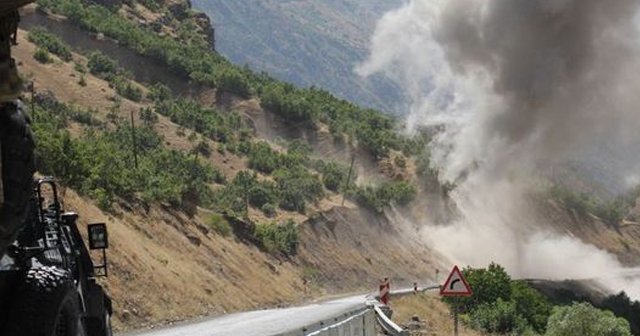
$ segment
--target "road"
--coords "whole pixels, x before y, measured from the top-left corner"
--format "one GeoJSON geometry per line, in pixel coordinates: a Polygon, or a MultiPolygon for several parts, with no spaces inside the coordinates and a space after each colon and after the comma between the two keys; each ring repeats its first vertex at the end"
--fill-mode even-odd
{"type": "Polygon", "coordinates": [[[161,329],[140,331],[121,336],[237,336],[241,335],[248,336],[264,336],[275,335],[301,329],[318,321],[330,319],[334,317],[366,306],[368,300],[372,300],[371,295],[358,295],[297,307],[263,310],[231,314],[205,320],[192,322],[161,329]]]}

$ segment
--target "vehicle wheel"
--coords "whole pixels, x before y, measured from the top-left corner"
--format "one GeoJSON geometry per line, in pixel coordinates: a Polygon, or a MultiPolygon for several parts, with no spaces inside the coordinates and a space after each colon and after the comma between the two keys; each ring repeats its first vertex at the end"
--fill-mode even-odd
{"type": "Polygon", "coordinates": [[[33,175],[35,171],[34,154],[34,142],[32,133],[29,125],[30,121],[25,112],[21,102],[17,101],[12,103],[7,103],[0,110],[0,130],[2,189],[4,200],[0,210],[0,255],[4,254],[6,247],[14,241],[19,230],[18,229],[28,221],[30,216],[30,206],[33,188],[33,175]]]}
{"type": "Polygon", "coordinates": [[[15,309],[11,310],[8,328],[8,335],[35,336],[85,336],[84,329],[81,320],[81,313],[79,297],[68,272],[56,267],[41,267],[29,270],[24,283],[15,301],[15,309]]]}

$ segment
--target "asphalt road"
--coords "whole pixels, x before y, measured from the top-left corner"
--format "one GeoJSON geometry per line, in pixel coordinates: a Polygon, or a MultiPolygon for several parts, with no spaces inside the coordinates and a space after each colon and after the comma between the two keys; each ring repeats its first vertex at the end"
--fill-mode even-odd
{"type": "Polygon", "coordinates": [[[297,307],[263,310],[231,314],[200,321],[193,321],[183,324],[161,329],[140,331],[123,335],[128,336],[259,336],[276,335],[297,330],[322,320],[330,319],[334,317],[366,306],[368,300],[372,300],[371,295],[357,295],[339,299],[297,307]]]}

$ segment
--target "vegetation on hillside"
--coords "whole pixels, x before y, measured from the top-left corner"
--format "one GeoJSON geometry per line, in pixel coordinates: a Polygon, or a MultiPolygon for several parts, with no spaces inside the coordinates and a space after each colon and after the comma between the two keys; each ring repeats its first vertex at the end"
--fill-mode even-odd
{"type": "Polygon", "coordinates": [[[45,105],[37,105],[35,113],[36,117],[33,126],[37,143],[36,156],[38,168],[42,173],[55,176],[82,193],[94,197],[102,208],[108,209],[117,197],[131,201],[137,198],[147,201],[166,202],[179,207],[195,197],[203,202],[212,198],[211,183],[224,181],[224,176],[215,168],[204,164],[192,156],[164,147],[162,138],[147,126],[135,128],[136,136],[135,150],[137,154],[138,166],[134,165],[134,147],[132,138],[131,127],[124,122],[112,129],[92,118],[93,112],[56,102],[45,105]],[[79,137],[72,136],[65,128],[70,121],[80,122],[88,126],[87,131],[79,137]]]}
{"type": "Polygon", "coordinates": [[[62,41],[56,36],[48,32],[42,27],[35,27],[29,31],[29,33],[27,37],[29,41],[33,43],[40,48],[49,52],[59,57],[63,61],[67,62],[72,60],[72,55],[69,47],[62,41]]]}
{"type": "MultiPolygon", "coordinates": [[[[138,112],[142,124],[134,129],[119,117],[119,97],[114,97],[114,104],[105,121],[96,120],[94,111],[52,101],[37,106],[35,129],[37,139],[48,139],[37,148],[38,167],[43,173],[54,175],[83,194],[94,198],[102,208],[109,209],[120,199],[128,201],[160,202],[184,209],[200,206],[214,210],[220,215],[211,218],[210,225],[217,233],[227,236],[234,230],[225,215],[251,222],[249,209],[258,209],[268,218],[274,218],[282,211],[305,213],[310,205],[316,204],[331,193],[343,193],[363,206],[378,212],[393,204],[404,205],[414,199],[417,189],[405,181],[392,181],[360,186],[355,184],[355,172],[349,177],[349,167],[335,162],[313,159],[311,149],[305,141],[291,141],[285,150],[276,149],[269,143],[257,140],[238,113],[203,106],[192,100],[175,96],[168,87],[158,83],[144,91],[116,61],[98,51],[84,52],[88,61],[77,60],[75,66],[80,75],[80,85],[87,85],[84,77],[87,72],[108,81],[120,97],[150,104],[138,112]],[[180,152],[167,148],[161,135],[155,133],[156,113],[165,116],[178,125],[217,143],[214,150],[204,138],[196,142],[191,152],[180,152]],[[216,168],[199,158],[211,156],[212,150],[246,157],[250,170],[241,171],[230,181],[216,168]],[[65,129],[72,120],[83,125],[80,135],[73,135],[65,129]],[[131,135],[136,132],[135,146],[131,135]]],[[[73,22],[91,31],[103,33],[142,54],[165,62],[171,70],[203,84],[244,97],[255,95],[261,98],[263,106],[296,125],[313,128],[326,123],[337,141],[355,141],[379,160],[394,150],[414,154],[415,148],[424,144],[420,138],[407,138],[396,133],[396,121],[373,110],[360,108],[317,88],[301,89],[233,65],[218,55],[209,51],[207,43],[187,29],[189,13],[183,13],[187,17],[174,21],[185,24],[178,37],[162,36],[119,15],[117,9],[77,0],[48,1],[42,0],[38,4],[44,9],[63,14],[73,22]]],[[[253,240],[270,253],[293,255],[297,248],[297,230],[290,221],[252,223],[253,240]]],[[[37,27],[29,36],[40,48],[44,62],[50,61],[49,51],[65,61],[72,59],[69,45],[45,30],[37,27]]],[[[168,11],[164,15],[176,15],[168,11]]]]}
{"type": "Polygon", "coordinates": [[[477,330],[491,334],[565,336],[600,335],[622,336],[631,335],[631,327],[626,318],[638,319],[633,316],[637,313],[637,301],[635,307],[625,295],[608,298],[602,305],[603,310],[597,309],[587,303],[577,303],[555,306],[544,296],[523,281],[513,281],[501,265],[493,263],[484,269],[467,268],[462,272],[473,290],[473,296],[461,298],[448,298],[442,299],[452,307],[462,313],[461,320],[477,330]]]}
{"type": "Polygon", "coordinates": [[[559,185],[555,185],[550,189],[549,193],[552,198],[559,201],[568,208],[574,210],[578,215],[583,216],[590,214],[596,215],[606,223],[612,225],[619,225],[629,212],[630,208],[634,206],[637,195],[635,191],[623,196],[617,197],[611,200],[605,201],[594,197],[586,193],[574,191],[559,185]]]}
{"type": "MultiPolygon", "coordinates": [[[[186,76],[200,83],[215,87],[222,91],[233,93],[243,97],[255,94],[260,97],[266,107],[281,115],[288,121],[299,125],[313,128],[319,122],[326,123],[338,140],[345,134],[377,158],[385,157],[391,149],[402,150],[411,148],[409,140],[395,132],[397,126],[395,120],[374,110],[361,108],[353,104],[335,97],[326,91],[315,88],[297,88],[292,85],[279,82],[264,73],[256,74],[245,68],[233,65],[219,55],[211,52],[202,39],[190,38],[177,39],[167,36],[161,36],[119,15],[115,8],[109,8],[95,4],[87,4],[79,0],[39,0],[38,4],[43,8],[66,16],[73,22],[91,31],[102,33],[135,50],[139,53],[165,62],[172,71],[186,76]]],[[[172,17],[171,11],[164,14],[172,17]]]]}

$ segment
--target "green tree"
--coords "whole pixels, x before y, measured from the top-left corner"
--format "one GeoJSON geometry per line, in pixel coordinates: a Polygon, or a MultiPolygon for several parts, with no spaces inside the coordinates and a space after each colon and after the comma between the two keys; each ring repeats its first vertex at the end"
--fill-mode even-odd
{"type": "Polygon", "coordinates": [[[625,319],[616,317],[612,312],[598,309],[587,303],[575,303],[570,306],[563,306],[555,307],[550,317],[545,335],[548,336],[632,336],[629,324],[625,319]]]}
{"type": "Polygon", "coordinates": [[[502,266],[492,262],[486,269],[482,268],[478,269],[467,268],[462,271],[473,292],[473,296],[461,298],[446,298],[445,301],[453,306],[458,305],[463,312],[471,312],[479,306],[483,304],[493,303],[500,299],[504,301],[510,301],[511,297],[511,278],[502,266]]]}
{"type": "Polygon", "coordinates": [[[511,301],[515,304],[515,308],[518,315],[522,316],[531,327],[538,333],[544,333],[552,308],[552,306],[546,298],[536,290],[532,288],[524,281],[513,281],[511,284],[511,301]]]}
{"type": "Polygon", "coordinates": [[[497,333],[504,334],[519,330],[524,330],[526,327],[526,321],[518,314],[515,302],[511,301],[505,301],[499,298],[494,303],[486,303],[479,305],[476,309],[471,312],[470,317],[471,324],[473,328],[490,333],[497,333]]]}

